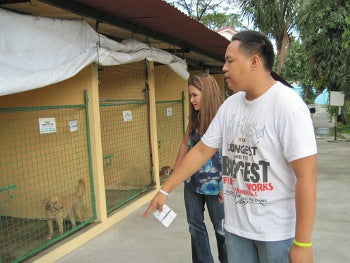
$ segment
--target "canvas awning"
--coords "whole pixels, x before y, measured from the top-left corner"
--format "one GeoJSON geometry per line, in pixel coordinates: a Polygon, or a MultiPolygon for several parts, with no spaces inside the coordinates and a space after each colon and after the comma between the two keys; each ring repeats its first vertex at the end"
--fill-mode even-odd
{"type": "Polygon", "coordinates": [[[42,87],[65,80],[73,76],[89,64],[94,63],[105,66],[126,64],[146,59],[168,65],[176,73],[184,79],[188,79],[189,75],[185,61],[178,57],[165,51],[154,48],[135,40],[125,40],[119,43],[98,33],[83,20],[62,20],[19,14],[2,9],[0,10],[0,96],[26,91],[42,87]]]}

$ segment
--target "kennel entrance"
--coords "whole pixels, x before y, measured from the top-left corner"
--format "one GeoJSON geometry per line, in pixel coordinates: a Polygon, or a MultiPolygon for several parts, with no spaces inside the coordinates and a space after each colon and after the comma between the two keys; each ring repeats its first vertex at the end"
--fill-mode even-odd
{"type": "Polygon", "coordinates": [[[146,66],[144,61],[124,65],[104,67],[99,68],[99,84],[100,106],[101,131],[106,199],[107,212],[109,213],[148,190],[154,185],[152,165],[149,124],[149,107],[146,66]]]}
{"type": "Polygon", "coordinates": [[[84,104],[17,108],[0,108],[0,262],[20,262],[58,241],[90,223],[96,218],[95,204],[93,194],[93,183],[92,176],[87,96],[84,104]],[[63,233],[61,236],[55,221],[52,239],[47,239],[49,235],[48,220],[44,200],[56,197],[60,206],[70,207],[63,204],[62,200],[75,193],[79,179],[85,182],[85,191],[78,199],[83,213],[81,220],[74,229],[68,219],[63,220],[63,233]]]}

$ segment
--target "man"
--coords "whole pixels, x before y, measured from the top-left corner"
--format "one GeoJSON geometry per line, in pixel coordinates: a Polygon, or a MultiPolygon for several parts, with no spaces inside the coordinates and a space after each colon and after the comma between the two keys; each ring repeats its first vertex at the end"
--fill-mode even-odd
{"type": "Polygon", "coordinates": [[[254,31],[243,31],[233,36],[232,41],[227,47],[223,69],[228,86],[237,92],[225,101],[200,142],[191,150],[151,202],[144,216],[156,209],[161,210],[169,192],[197,170],[221,147],[223,152],[222,163],[222,174],[224,189],[225,219],[226,242],[229,262],[251,263],[258,262],[313,262],[311,237],[315,214],[316,198],[316,178],[317,171],[316,156],[317,150],[310,113],[306,105],[296,93],[271,76],[274,54],[272,44],[265,35],[254,31]]]}

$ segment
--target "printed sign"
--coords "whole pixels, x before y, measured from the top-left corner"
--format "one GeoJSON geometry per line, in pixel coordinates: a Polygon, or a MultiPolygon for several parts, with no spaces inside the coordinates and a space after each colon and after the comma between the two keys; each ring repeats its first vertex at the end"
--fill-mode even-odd
{"type": "Polygon", "coordinates": [[[170,106],[168,109],[167,107],[167,115],[168,117],[173,116],[173,110],[170,106]]]}
{"type": "Polygon", "coordinates": [[[57,132],[56,129],[56,125],[55,118],[39,118],[39,128],[40,134],[54,133],[57,132]]]}
{"type": "Polygon", "coordinates": [[[132,114],[131,110],[126,110],[128,111],[123,111],[123,118],[124,122],[131,121],[132,121],[132,114]]]}
{"type": "Polygon", "coordinates": [[[335,91],[331,91],[330,94],[330,105],[335,106],[343,106],[344,104],[344,94],[343,92],[335,91]]]}
{"type": "Polygon", "coordinates": [[[70,120],[69,122],[70,132],[74,132],[78,130],[78,127],[77,120],[70,120]]]}

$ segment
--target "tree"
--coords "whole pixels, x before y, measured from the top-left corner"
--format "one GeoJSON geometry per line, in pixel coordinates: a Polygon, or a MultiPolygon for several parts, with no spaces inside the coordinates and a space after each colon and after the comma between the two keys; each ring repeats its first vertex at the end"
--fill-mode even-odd
{"type": "Polygon", "coordinates": [[[317,82],[317,86],[326,87],[330,90],[339,91],[343,91],[349,95],[350,83],[349,75],[350,69],[350,49],[346,47],[348,43],[346,35],[350,28],[347,22],[350,11],[350,2],[345,0],[312,0],[306,7],[301,17],[300,24],[302,38],[309,55],[309,62],[312,66],[312,78],[317,82]]]}
{"type": "Polygon", "coordinates": [[[303,100],[307,103],[313,103],[314,99],[323,91],[315,89],[315,81],[311,78],[310,67],[308,60],[308,55],[305,49],[305,45],[301,41],[300,39],[294,40],[292,39],[287,55],[285,65],[283,72],[283,76],[290,82],[295,82],[303,88],[302,96],[303,100]]]}
{"type": "Polygon", "coordinates": [[[343,47],[345,48],[349,48],[350,44],[350,16],[349,16],[345,18],[346,27],[344,32],[342,36],[343,40],[343,47]]]}
{"type": "MultiPolygon", "coordinates": [[[[321,88],[325,87],[330,91],[344,91],[345,97],[349,102],[350,94],[350,50],[348,47],[349,43],[350,25],[349,17],[350,11],[350,2],[347,0],[310,0],[302,14],[300,22],[301,35],[306,49],[308,52],[312,80],[316,81],[316,87],[321,88]]],[[[344,123],[346,121],[345,113],[343,112],[344,123]]]]}
{"type": "Polygon", "coordinates": [[[259,29],[264,33],[275,39],[277,48],[277,61],[278,59],[277,73],[282,75],[285,62],[288,46],[289,45],[293,29],[296,29],[297,21],[302,1],[303,0],[237,0],[242,11],[242,14],[252,21],[255,27],[259,29]]]}
{"type": "Polygon", "coordinates": [[[213,30],[227,26],[231,26],[235,28],[246,28],[240,21],[240,15],[230,12],[230,5],[232,4],[232,0],[166,0],[168,2],[187,14],[187,15],[208,27],[213,30]]]}
{"type": "Polygon", "coordinates": [[[208,27],[208,28],[213,30],[221,28],[228,26],[230,26],[234,28],[245,28],[245,26],[239,21],[240,17],[240,15],[236,14],[229,14],[219,13],[218,12],[211,14],[207,14],[203,16],[200,22],[208,27]]]}

